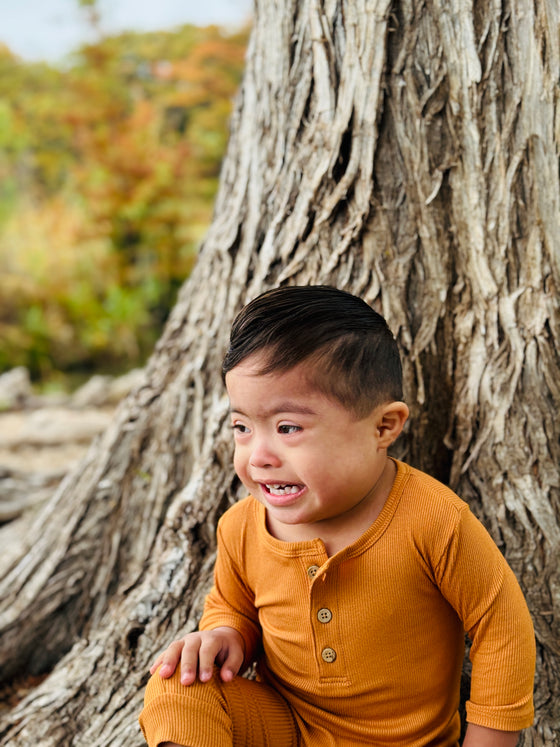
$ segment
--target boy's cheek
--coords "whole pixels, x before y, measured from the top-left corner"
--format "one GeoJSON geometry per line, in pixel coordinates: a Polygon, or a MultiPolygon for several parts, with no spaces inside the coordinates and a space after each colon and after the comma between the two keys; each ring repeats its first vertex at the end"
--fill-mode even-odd
{"type": "Polygon", "coordinates": [[[234,454],[233,464],[235,472],[241,481],[245,483],[248,477],[246,470],[246,462],[241,456],[238,449],[236,447],[234,454]]]}

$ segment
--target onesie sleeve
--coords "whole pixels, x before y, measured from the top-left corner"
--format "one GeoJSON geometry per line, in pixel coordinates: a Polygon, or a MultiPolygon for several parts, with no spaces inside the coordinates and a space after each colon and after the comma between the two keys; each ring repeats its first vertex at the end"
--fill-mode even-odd
{"type": "Polygon", "coordinates": [[[254,595],[248,585],[232,543],[241,532],[239,527],[233,528],[223,525],[227,514],[219,521],[217,536],[218,548],[214,574],[214,583],[205,601],[203,614],[199,624],[199,630],[207,630],[226,625],[237,630],[243,636],[245,647],[245,657],[243,667],[247,668],[253,662],[261,634],[257,611],[254,605],[254,595]]]}
{"type": "Polygon", "coordinates": [[[456,610],[472,642],[470,654],[472,669],[470,700],[466,703],[467,721],[486,727],[506,731],[516,731],[531,726],[534,717],[533,702],[533,687],[535,664],[535,641],[533,627],[527,605],[515,576],[489,534],[465,504],[464,509],[459,511],[455,530],[436,568],[436,579],[443,594],[456,610]]]}

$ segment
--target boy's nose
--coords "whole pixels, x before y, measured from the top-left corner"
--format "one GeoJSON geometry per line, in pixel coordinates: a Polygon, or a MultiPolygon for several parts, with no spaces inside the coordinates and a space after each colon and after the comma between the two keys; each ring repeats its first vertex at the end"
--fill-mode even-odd
{"type": "Polygon", "coordinates": [[[275,467],[280,466],[280,459],[273,449],[263,440],[254,442],[249,461],[251,466],[258,468],[269,467],[275,467]]]}

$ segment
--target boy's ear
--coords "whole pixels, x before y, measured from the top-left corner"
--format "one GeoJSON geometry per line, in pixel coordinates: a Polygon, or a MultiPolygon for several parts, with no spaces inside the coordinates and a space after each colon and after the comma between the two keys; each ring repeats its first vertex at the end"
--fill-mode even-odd
{"type": "Polygon", "coordinates": [[[377,421],[378,447],[382,449],[387,448],[395,441],[400,434],[409,415],[409,408],[404,402],[398,401],[393,401],[381,407],[377,421]]]}

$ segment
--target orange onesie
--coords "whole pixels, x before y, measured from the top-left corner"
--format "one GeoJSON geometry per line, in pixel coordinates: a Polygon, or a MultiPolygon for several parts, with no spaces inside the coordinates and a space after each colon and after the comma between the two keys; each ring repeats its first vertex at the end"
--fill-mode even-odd
{"type": "MultiPolygon", "coordinates": [[[[215,583],[207,599],[199,629],[230,626],[238,630],[245,640],[246,665],[257,659],[258,678],[283,696],[290,708],[299,733],[299,744],[311,747],[365,745],[418,747],[431,744],[449,747],[458,743],[460,728],[458,710],[465,630],[471,639],[472,681],[466,716],[470,722],[495,729],[515,731],[532,725],[535,646],[531,619],[518,583],[494,542],[466,504],[441,483],[399,461],[394,486],[379,517],[356,542],[329,558],[321,540],[293,543],[276,540],[267,532],[265,508],[251,496],[230,508],[219,522],[215,583]]],[[[147,733],[164,696],[160,694],[143,710],[143,728],[147,733]]],[[[166,718],[185,719],[187,715],[168,701],[166,718]]]]}

